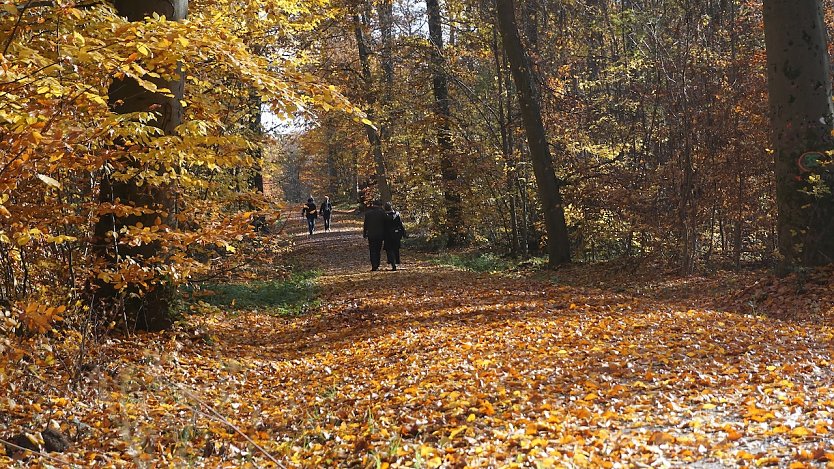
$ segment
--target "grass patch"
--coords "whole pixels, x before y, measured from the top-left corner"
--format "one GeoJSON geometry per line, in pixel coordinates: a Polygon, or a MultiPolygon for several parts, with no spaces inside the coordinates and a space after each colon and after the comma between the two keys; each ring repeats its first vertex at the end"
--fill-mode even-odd
{"type": "Polygon", "coordinates": [[[207,284],[203,285],[199,294],[192,293],[192,297],[199,296],[199,299],[211,305],[239,310],[248,310],[257,309],[280,315],[295,315],[302,314],[319,305],[315,287],[315,280],[320,273],[313,271],[294,274],[286,279],[267,281],[258,281],[243,283],[233,283],[207,284]]]}
{"type": "Polygon", "coordinates": [[[445,265],[476,272],[499,272],[508,270],[513,267],[513,264],[500,257],[490,253],[485,254],[467,255],[444,254],[435,259],[435,263],[439,265],[445,265]]]}

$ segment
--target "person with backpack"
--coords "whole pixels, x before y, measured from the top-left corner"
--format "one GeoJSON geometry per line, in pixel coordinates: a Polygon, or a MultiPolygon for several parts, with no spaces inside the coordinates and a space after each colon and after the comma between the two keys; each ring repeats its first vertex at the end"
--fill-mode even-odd
{"type": "Polygon", "coordinates": [[[385,236],[383,249],[386,251],[387,261],[391,266],[391,271],[396,271],[398,263],[400,265],[400,255],[401,239],[408,237],[403,224],[400,213],[394,210],[391,202],[386,202],[384,206],[385,216],[385,236]]]}
{"type": "Polygon", "coordinates": [[[315,227],[315,221],[318,216],[317,206],[314,201],[313,197],[309,197],[306,204],[302,210],[302,216],[307,218],[309,237],[313,234],[315,227]]]}
{"type": "Polygon", "coordinates": [[[324,224],[324,231],[326,232],[330,231],[331,218],[332,212],[332,205],[330,201],[329,196],[325,196],[324,200],[321,205],[319,210],[323,218],[324,224]]]}

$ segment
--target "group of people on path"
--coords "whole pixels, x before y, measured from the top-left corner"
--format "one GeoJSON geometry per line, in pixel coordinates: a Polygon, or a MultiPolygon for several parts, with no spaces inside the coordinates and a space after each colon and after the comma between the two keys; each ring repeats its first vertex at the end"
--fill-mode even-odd
{"type": "MultiPolygon", "coordinates": [[[[372,271],[378,271],[381,263],[381,251],[386,250],[387,263],[391,265],[391,270],[396,271],[400,261],[400,253],[401,239],[408,237],[405,230],[400,213],[393,209],[391,202],[387,202],[383,205],[380,201],[374,201],[370,207],[366,209],[363,226],[363,237],[368,239],[372,271]]],[[[321,205],[317,206],[312,195],[302,209],[302,217],[306,218],[308,230],[308,236],[312,236],[315,230],[316,221],[320,213],[324,221],[324,232],[330,231],[331,219],[333,209],[329,197],[325,197],[321,205]]]]}
{"type": "Polygon", "coordinates": [[[324,231],[326,232],[330,231],[331,218],[332,214],[332,205],[328,196],[326,196],[320,207],[317,207],[313,197],[309,197],[302,211],[302,217],[306,217],[308,228],[308,233],[311,237],[315,229],[315,223],[320,213],[324,222],[324,231]]]}
{"type": "Polygon", "coordinates": [[[368,239],[372,271],[378,271],[381,263],[381,250],[386,250],[387,261],[391,266],[391,271],[396,271],[400,260],[400,251],[401,239],[408,237],[405,230],[400,213],[394,210],[391,202],[385,202],[384,206],[378,201],[374,201],[372,205],[366,210],[363,225],[363,237],[368,239]]]}

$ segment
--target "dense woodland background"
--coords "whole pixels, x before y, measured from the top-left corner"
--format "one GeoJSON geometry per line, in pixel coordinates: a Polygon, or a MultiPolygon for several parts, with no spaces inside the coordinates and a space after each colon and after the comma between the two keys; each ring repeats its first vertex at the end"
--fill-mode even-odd
{"type": "MultiPolygon", "coordinates": [[[[24,1],[5,3],[1,18],[3,78],[0,140],[3,229],[0,233],[0,298],[38,310],[81,301],[95,309],[97,299],[134,311],[172,308],[171,288],[227,266],[227,255],[251,244],[252,224],[278,231],[309,193],[352,205],[375,198],[395,201],[423,240],[434,247],[468,246],[518,258],[549,254],[552,266],[571,260],[593,262],[633,256],[652,259],[681,273],[776,265],[780,259],[776,220],[774,151],[771,147],[762,2],[744,0],[664,1],[458,1],[266,1],[247,4],[207,1],[150,2],[146,5],[24,1]],[[526,67],[522,89],[511,71],[514,56],[526,67]],[[534,115],[540,137],[530,137],[526,116],[534,115]],[[511,49],[505,35],[520,32],[511,49]],[[524,114],[531,102],[539,112],[524,114]]],[[[830,173],[823,152],[816,172],[795,169],[809,183],[794,190],[815,192],[811,200],[830,207],[830,173]]],[[[830,26],[834,9],[828,0],[808,3],[807,12],[822,7],[830,26]]],[[[801,220],[783,230],[783,240],[804,229],[801,220]]],[[[799,201],[783,213],[798,212],[811,203],[799,201]]]]}
{"type": "MultiPolygon", "coordinates": [[[[655,256],[686,272],[768,265],[777,258],[774,167],[770,139],[761,1],[595,1],[575,2],[531,0],[518,2],[518,18],[540,90],[541,107],[558,178],[562,183],[573,259],[592,262],[626,256],[655,256]]],[[[350,101],[361,104],[378,122],[385,173],[395,201],[428,236],[443,244],[450,234],[445,188],[460,195],[463,214],[452,222],[463,225],[467,240],[500,253],[524,256],[541,254],[546,243],[541,212],[514,85],[496,24],[495,6],[490,2],[451,2],[444,5],[442,69],[447,78],[449,94],[448,129],[440,129],[433,88],[433,43],[426,41],[428,22],[423,2],[382,2],[345,5],[349,14],[324,22],[309,40],[315,45],[311,61],[327,82],[340,84],[350,101]],[[357,42],[360,37],[369,57],[367,67],[362,63],[357,42]],[[447,131],[451,150],[445,151],[436,136],[447,131]],[[444,157],[454,169],[453,177],[443,177],[444,157]]],[[[293,138],[307,157],[302,166],[284,174],[286,184],[293,180],[313,181],[308,192],[353,200],[378,172],[365,130],[346,116],[331,113],[293,138]]],[[[829,26],[834,10],[826,3],[829,26]]]]}

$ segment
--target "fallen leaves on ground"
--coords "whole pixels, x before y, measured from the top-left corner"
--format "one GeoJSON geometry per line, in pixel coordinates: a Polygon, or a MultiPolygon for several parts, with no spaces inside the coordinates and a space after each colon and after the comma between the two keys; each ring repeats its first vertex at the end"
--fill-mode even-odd
{"type": "MultiPolygon", "coordinates": [[[[80,466],[325,467],[716,467],[737,466],[834,467],[834,377],[832,361],[833,327],[695,307],[607,285],[573,287],[520,275],[511,277],[447,270],[427,262],[407,260],[399,272],[369,272],[366,247],[351,220],[344,220],[331,232],[300,238],[292,254],[298,262],[324,270],[318,287],[323,305],[313,314],[287,319],[253,311],[192,316],[187,326],[170,333],[107,338],[94,345],[73,389],[66,386],[80,338],[70,335],[51,352],[39,347],[3,367],[20,367],[16,375],[38,378],[1,383],[9,391],[0,396],[0,420],[9,434],[57,421],[74,442],[70,450],[53,458],[80,466]]],[[[18,455],[4,463],[54,465],[55,461],[18,455]]]]}

